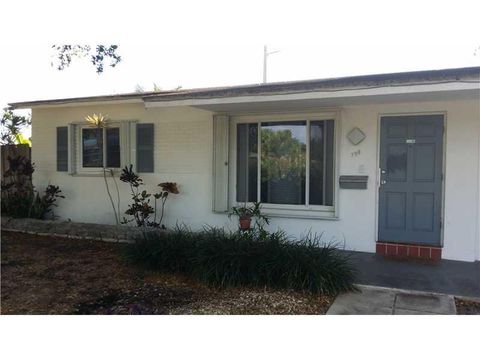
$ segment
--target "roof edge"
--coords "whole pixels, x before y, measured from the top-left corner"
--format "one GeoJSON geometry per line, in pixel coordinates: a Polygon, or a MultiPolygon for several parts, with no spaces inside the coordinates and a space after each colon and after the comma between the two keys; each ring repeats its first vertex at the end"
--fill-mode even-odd
{"type": "Polygon", "coordinates": [[[10,109],[18,109],[49,105],[54,106],[73,104],[107,102],[111,103],[126,102],[163,101],[201,98],[210,97],[228,97],[248,95],[255,95],[296,92],[301,91],[307,92],[316,90],[320,91],[330,88],[339,88],[343,86],[388,86],[394,83],[401,83],[405,85],[421,82],[427,83],[440,80],[460,81],[462,77],[474,76],[479,78],[480,84],[480,66],[478,67],[469,67],[432,70],[426,70],[352,76],[318,79],[278,82],[263,84],[253,84],[233,86],[185,89],[169,91],[138,93],[129,93],[119,94],[42,100],[8,103],[10,109]]]}

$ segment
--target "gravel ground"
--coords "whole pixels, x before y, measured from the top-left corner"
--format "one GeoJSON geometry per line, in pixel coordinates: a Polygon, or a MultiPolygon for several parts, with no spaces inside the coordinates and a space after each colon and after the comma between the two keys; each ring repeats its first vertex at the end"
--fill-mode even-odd
{"type": "Polygon", "coordinates": [[[2,232],[1,245],[1,314],[219,314],[325,314],[333,301],[332,297],[313,295],[290,291],[276,291],[267,289],[249,288],[215,289],[178,275],[143,272],[125,262],[120,252],[124,245],[85,240],[77,240],[2,232]]]}
{"type": "Polygon", "coordinates": [[[463,299],[455,298],[455,302],[457,310],[457,314],[462,315],[480,315],[480,302],[467,300],[463,299]]]}

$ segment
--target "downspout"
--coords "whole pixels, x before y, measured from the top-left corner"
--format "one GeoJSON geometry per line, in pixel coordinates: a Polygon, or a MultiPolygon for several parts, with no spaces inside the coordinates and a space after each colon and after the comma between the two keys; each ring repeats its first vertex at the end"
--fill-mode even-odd
{"type": "MultiPolygon", "coordinates": [[[[475,258],[475,260],[480,261],[480,120],[479,118],[478,127],[479,128],[478,135],[479,133],[478,138],[477,167],[477,174],[478,172],[477,179],[477,217],[476,236],[477,240],[475,244],[476,253],[475,258]]],[[[480,115],[480,105],[479,107],[479,117],[480,115]]]]}

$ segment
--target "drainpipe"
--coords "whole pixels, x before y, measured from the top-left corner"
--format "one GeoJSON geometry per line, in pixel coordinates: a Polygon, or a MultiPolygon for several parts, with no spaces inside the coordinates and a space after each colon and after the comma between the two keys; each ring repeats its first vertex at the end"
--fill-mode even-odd
{"type": "MultiPolygon", "coordinates": [[[[475,245],[476,251],[476,256],[475,256],[477,261],[480,261],[480,132],[479,130],[478,143],[478,151],[477,156],[478,166],[477,171],[478,169],[477,184],[477,218],[476,235],[477,240],[475,245]]],[[[480,121],[478,125],[480,131],[480,121]]],[[[479,108],[479,112],[480,114],[480,110],[479,108]]]]}

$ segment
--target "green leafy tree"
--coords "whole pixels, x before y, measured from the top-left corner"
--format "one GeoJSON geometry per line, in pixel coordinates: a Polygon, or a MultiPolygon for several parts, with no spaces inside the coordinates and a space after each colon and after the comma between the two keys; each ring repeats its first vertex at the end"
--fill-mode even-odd
{"type": "Polygon", "coordinates": [[[109,60],[109,67],[115,67],[122,59],[117,53],[118,45],[96,45],[95,50],[89,45],[53,45],[55,62],[53,60],[51,65],[56,67],[60,72],[69,66],[74,58],[81,58],[90,57],[91,63],[95,66],[97,74],[103,73],[106,61],[109,60]]]}
{"type": "Polygon", "coordinates": [[[0,141],[2,145],[9,144],[15,144],[26,143],[30,145],[30,141],[23,136],[21,132],[23,130],[31,125],[31,121],[30,117],[17,115],[10,110],[7,110],[3,112],[0,122],[1,127],[0,134],[0,141]]]}
{"type": "Polygon", "coordinates": [[[305,174],[305,167],[306,145],[293,137],[291,131],[287,130],[273,131],[269,129],[262,129],[261,135],[262,149],[261,163],[262,165],[262,182],[274,179],[287,179],[296,178],[305,174]]]}

